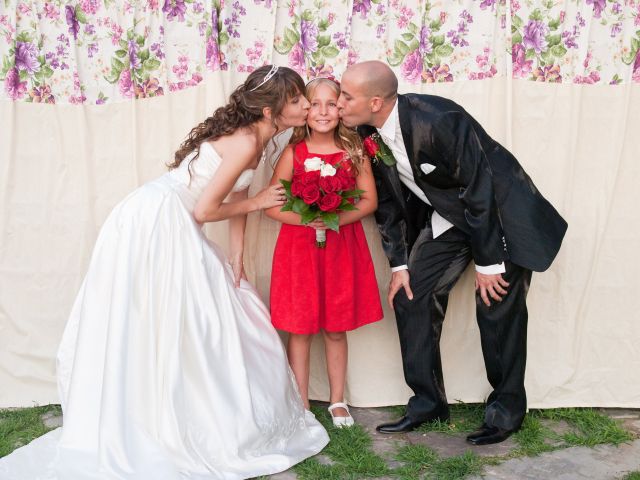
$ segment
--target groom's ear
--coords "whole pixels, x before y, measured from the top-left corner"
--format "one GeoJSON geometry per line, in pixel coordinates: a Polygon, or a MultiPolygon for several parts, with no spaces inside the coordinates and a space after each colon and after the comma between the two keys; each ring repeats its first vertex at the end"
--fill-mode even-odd
{"type": "Polygon", "coordinates": [[[382,98],[377,96],[371,98],[370,103],[371,112],[374,113],[378,113],[382,108],[384,102],[382,98]]]}

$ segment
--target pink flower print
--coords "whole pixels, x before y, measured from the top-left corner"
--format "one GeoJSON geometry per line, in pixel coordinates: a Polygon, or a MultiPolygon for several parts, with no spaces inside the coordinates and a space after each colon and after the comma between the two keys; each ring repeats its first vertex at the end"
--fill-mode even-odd
{"type": "Polygon", "coordinates": [[[527,77],[532,70],[532,60],[526,60],[525,53],[525,49],[523,45],[519,43],[513,44],[512,51],[513,75],[514,78],[523,78],[527,77]]]}
{"type": "Polygon", "coordinates": [[[550,66],[538,67],[533,71],[533,79],[538,82],[561,83],[562,79],[560,72],[560,67],[561,66],[557,65],[550,66]]]}
{"type": "Polygon", "coordinates": [[[134,89],[130,71],[125,69],[121,74],[118,84],[119,84],[119,90],[121,94],[124,98],[130,99],[134,97],[134,89]]]}
{"type": "Polygon", "coordinates": [[[86,14],[93,15],[97,12],[100,6],[100,2],[97,0],[82,0],[80,4],[82,9],[86,14]]]}
{"type": "Polygon", "coordinates": [[[215,37],[213,35],[207,40],[206,51],[206,62],[207,68],[211,71],[215,71],[221,69],[220,53],[218,44],[215,37]]]}
{"type": "Polygon", "coordinates": [[[59,9],[54,5],[48,2],[46,2],[44,6],[44,9],[45,17],[52,20],[57,20],[59,17],[59,13],[60,15],[59,9]]]}
{"type": "Polygon", "coordinates": [[[21,82],[19,76],[18,69],[14,67],[7,72],[4,83],[5,91],[9,97],[13,100],[17,100],[23,97],[27,90],[26,82],[21,82]]]}
{"type": "Polygon", "coordinates": [[[600,81],[600,76],[599,72],[595,71],[591,71],[588,76],[576,76],[574,79],[574,83],[579,84],[594,84],[600,81]]]}
{"type": "Polygon", "coordinates": [[[411,83],[417,83],[420,79],[422,74],[423,68],[423,61],[421,56],[419,50],[415,50],[406,56],[403,62],[401,67],[401,71],[402,77],[411,83]]]}
{"type": "Polygon", "coordinates": [[[304,51],[300,42],[298,42],[292,48],[288,55],[288,61],[289,67],[295,70],[300,74],[304,73],[306,68],[306,64],[304,56],[304,51]]]}
{"type": "Polygon", "coordinates": [[[433,67],[424,71],[422,75],[423,80],[427,83],[446,82],[453,82],[453,76],[450,72],[450,67],[446,64],[433,67]]]}

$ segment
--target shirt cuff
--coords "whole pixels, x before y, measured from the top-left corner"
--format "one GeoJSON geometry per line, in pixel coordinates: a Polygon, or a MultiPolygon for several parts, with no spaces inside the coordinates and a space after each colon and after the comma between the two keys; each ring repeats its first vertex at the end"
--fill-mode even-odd
{"type": "Polygon", "coordinates": [[[506,270],[503,261],[502,263],[493,265],[483,266],[475,265],[475,270],[479,273],[487,275],[505,273],[506,270]]]}
{"type": "Polygon", "coordinates": [[[391,270],[392,273],[403,270],[408,270],[408,266],[406,265],[399,265],[401,266],[392,267],[391,270]]]}

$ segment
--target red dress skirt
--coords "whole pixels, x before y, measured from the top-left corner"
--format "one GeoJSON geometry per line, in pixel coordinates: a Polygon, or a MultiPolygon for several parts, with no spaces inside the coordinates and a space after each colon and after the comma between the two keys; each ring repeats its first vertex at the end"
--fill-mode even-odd
{"type": "MultiPolygon", "coordinates": [[[[373,264],[361,223],[357,221],[340,227],[339,232],[327,230],[326,248],[317,248],[315,241],[315,230],[309,227],[283,224],[280,231],[274,253],[270,295],[271,318],[274,326],[278,329],[297,334],[314,334],[322,330],[333,332],[348,331],[384,318],[373,264]]],[[[326,162],[334,164],[343,158],[344,153],[324,154],[309,153],[305,143],[301,142],[295,146],[294,164],[302,164],[306,158],[319,157],[326,162]]]]}

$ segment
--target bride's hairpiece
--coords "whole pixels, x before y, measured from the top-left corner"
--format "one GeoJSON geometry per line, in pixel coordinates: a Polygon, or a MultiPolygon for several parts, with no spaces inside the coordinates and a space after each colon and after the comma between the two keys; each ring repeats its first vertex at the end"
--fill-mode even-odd
{"type": "Polygon", "coordinates": [[[267,82],[275,75],[279,68],[278,66],[274,65],[273,64],[270,70],[267,74],[266,74],[261,83],[260,83],[248,91],[254,91],[263,85],[267,82]]]}

